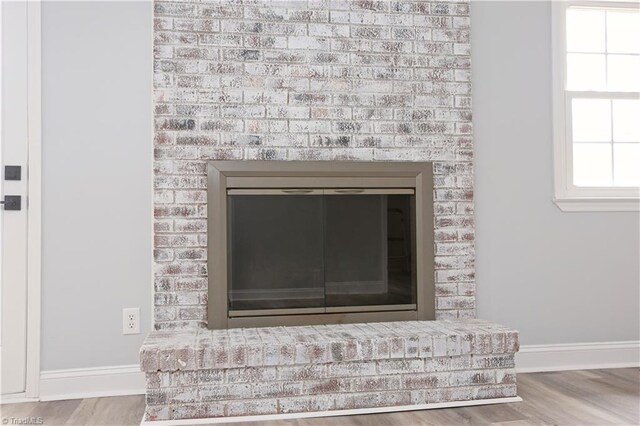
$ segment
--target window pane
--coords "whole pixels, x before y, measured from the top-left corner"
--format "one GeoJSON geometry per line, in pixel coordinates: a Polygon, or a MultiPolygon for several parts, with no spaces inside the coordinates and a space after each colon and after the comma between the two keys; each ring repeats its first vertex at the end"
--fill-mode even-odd
{"type": "Polygon", "coordinates": [[[573,142],[590,141],[611,141],[611,101],[607,99],[574,99],[572,102],[572,120],[573,142]]]}
{"type": "MultiPolygon", "coordinates": [[[[640,142],[640,100],[630,100],[613,100],[613,139],[617,142],[640,142]]],[[[638,164],[638,169],[640,169],[640,164],[638,164]]]]}
{"type": "Polygon", "coordinates": [[[606,84],[606,66],[604,54],[567,54],[567,88],[570,90],[594,90],[603,89],[606,84]]]}
{"type": "Polygon", "coordinates": [[[576,186],[612,186],[612,176],[611,169],[612,165],[611,156],[611,145],[603,143],[577,143],[573,145],[573,181],[576,186]]]}
{"type": "Polygon", "coordinates": [[[629,91],[636,91],[640,90],[640,55],[607,55],[608,65],[608,87],[610,90],[629,91]]]}
{"type": "Polygon", "coordinates": [[[640,144],[632,143],[623,143],[621,144],[614,144],[614,186],[640,186],[640,144]]]}
{"type": "Polygon", "coordinates": [[[640,14],[636,11],[613,11],[607,12],[607,51],[613,53],[640,53],[640,14]]]}
{"type": "Polygon", "coordinates": [[[571,8],[567,10],[567,51],[572,52],[605,52],[605,12],[601,10],[579,9],[571,8]]]}

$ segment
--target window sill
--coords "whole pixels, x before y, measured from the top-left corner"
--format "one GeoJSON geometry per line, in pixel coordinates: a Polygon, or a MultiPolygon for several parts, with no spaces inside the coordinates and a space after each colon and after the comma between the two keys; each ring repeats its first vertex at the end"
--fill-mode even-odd
{"type": "Polygon", "coordinates": [[[593,197],[573,197],[569,198],[554,198],[554,203],[564,212],[635,212],[640,211],[640,198],[635,197],[617,198],[593,197]]]}

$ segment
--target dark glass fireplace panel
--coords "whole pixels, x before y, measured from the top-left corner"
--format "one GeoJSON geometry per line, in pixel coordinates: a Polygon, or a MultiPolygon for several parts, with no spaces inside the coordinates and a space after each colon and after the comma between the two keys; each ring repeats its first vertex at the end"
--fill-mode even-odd
{"type": "Polygon", "coordinates": [[[413,225],[412,208],[414,196],[406,194],[398,195],[325,195],[325,301],[327,307],[340,307],[402,305],[415,304],[416,300],[413,273],[413,225]]]}
{"type": "Polygon", "coordinates": [[[229,243],[230,254],[229,277],[229,310],[256,310],[324,307],[323,213],[321,196],[305,195],[288,196],[272,195],[234,195],[228,197],[229,243]]]}
{"type": "MultiPolygon", "coordinates": [[[[415,196],[411,194],[341,194],[291,195],[270,194],[262,195],[258,191],[250,195],[228,195],[228,239],[229,255],[228,282],[230,311],[256,311],[299,308],[317,308],[349,309],[358,307],[404,305],[403,309],[416,304],[415,263],[415,196]]],[[[255,314],[268,315],[268,311],[255,314]]]]}

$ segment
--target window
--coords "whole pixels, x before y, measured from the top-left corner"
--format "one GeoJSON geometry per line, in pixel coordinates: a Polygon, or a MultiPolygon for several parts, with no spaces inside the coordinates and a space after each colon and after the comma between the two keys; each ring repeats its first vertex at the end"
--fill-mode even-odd
{"type": "Polygon", "coordinates": [[[558,2],[553,4],[554,119],[555,200],[561,209],[567,211],[614,210],[639,210],[640,190],[640,14],[637,3],[587,1],[583,2],[558,2]]]}

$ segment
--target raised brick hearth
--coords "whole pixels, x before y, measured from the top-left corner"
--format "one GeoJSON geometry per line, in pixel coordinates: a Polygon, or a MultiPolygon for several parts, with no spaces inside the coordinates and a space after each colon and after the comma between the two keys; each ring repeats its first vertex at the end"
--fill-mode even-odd
{"type": "Polygon", "coordinates": [[[150,335],[141,350],[141,364],[148,381],[146,420],[170,420],[215,417],[312,412],[426,404],[430,403],[516,397],[516,378],[514,368],[514,354],[518,349],[518,332],[481,320],[445,320],[360,324],[217,330],[156,331],[150,335]]]}

